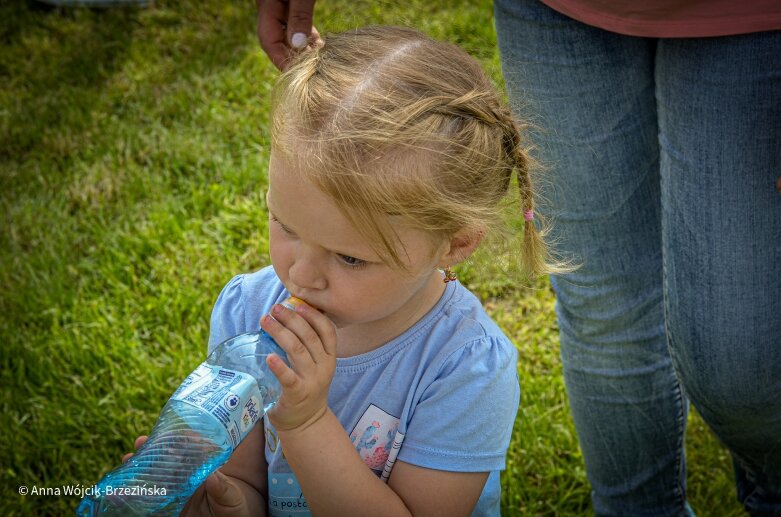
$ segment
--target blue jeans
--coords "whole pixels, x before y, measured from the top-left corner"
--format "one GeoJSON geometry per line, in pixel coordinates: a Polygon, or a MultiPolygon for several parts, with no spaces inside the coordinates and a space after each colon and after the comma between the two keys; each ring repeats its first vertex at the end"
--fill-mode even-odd
{"type": "Polygon", "coordinates": [[[583,265],[573,273],[554,277],[565,382],[590,482],[595,512],[601,515],[687,515],[684,438],[689,399],[733,455],[739,496],[749,513],[781,515],[781,195],[774,184],[781,173],[781,31],[701,39],[659,39],[622,36],[582,24],[531,0],[496,0],[495,15],[505,81],[515,112],[535,126],[531,136],[545,170],[540,186],[546,202],[538,209],[552,219],[558,251],[583,265]]]}

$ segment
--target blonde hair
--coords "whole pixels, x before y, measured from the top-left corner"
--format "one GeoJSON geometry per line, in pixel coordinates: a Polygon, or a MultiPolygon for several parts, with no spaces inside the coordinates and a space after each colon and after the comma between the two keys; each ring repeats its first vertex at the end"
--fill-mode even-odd
{"type": "MultiPolygon", "coordinates": [[[[405,224],[429,233],[433,242],[442,242],[464,229],[482,233],[502,225],[500,202],[507,194],[513,170],[517,170],[522,212],[533,211],[534,201],[528,154],[522,144],[520,128],[477,61],[455,45],[436,41],[414,30],[397,27],[368,27],[327,36],[324,45],[299,55],[275,86],[273,104],[273,147],[325,192],[385,262],[404,270],[389,217],[400,217],[405,224]]],[[[537,274],[557,271],[560,266],[553,261],[534,221],[526,220],[522,258],[527,270],[537,274]]]]}

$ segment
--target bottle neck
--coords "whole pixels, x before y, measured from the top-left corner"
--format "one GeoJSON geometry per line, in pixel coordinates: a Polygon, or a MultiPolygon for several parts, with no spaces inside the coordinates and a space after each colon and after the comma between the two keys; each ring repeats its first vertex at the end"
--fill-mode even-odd
{"type": "Polygon", "coordinates": [[[306,305],[306,302],[294,296],[293,295],[280,304],[291,310],[295,311],[297,306],[306,305]]]}

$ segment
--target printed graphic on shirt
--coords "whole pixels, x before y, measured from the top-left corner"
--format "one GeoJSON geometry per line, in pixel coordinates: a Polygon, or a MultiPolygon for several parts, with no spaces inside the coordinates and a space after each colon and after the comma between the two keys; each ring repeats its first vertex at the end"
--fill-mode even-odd
{"type": "Polygon", "coordinates": [[[398,431],[397,431],[391,446],[388,457],[385,464],[381,477],[382,482],[387,482],[401,446],[405,435],[398,431]]]}
{"type": "Polygon", "coordinates": [[[276,474],[269,472],[268,476],[269,498],[268,504],[269,514],[274,517],[297,517],[310,514],[308,506],[294,473],[276,474]]]}
{"type": "Polygon", "coordinates": [[[375,405],[371,404],[359,420],[350,435],[353,444],[364,462],[380,477],[385,481],[389,475],[404,436],[398,432],[399,418],[389,414],[375,405]],[[387,470],[387,475],[383,472],[387,470]]]}

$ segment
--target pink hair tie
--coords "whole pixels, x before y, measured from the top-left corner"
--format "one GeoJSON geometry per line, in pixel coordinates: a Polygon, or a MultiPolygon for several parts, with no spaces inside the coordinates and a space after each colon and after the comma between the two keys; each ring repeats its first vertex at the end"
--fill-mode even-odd
{"type": "Polygon", "coordinates": [[[524,212],[524,219],[527,221],[532,221],[534,217],[534,211],[535,210],[531,209],[524,212]]]}

